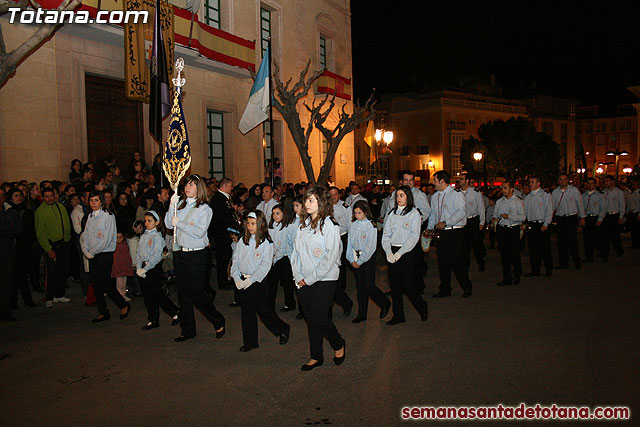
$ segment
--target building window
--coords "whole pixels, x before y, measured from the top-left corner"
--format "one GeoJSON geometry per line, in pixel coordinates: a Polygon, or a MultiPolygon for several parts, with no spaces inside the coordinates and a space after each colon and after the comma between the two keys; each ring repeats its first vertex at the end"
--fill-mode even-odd
{"type": "Polygon", "coordinates": [[[271,36],[271,12],[264,8],[260,8],[261,22],[261,46],[262,52],[261,56],[263,56],[267,49],[269,44],[269,39],[271,36]]]}
{"type": "Polygon", "coordinates": [[[220,29],[220,0],[204,0],[205,14],[205,23],[210,26],[215,28],[220,29]]]}
{"type": "Polygon", "coordinates": [[[604,132],[605,132],[607,128],[606,126],[606,122],[602,122],[601,127],[601,131],[604,132]]]}
{"type": "Polygon", "coordinates": [[[611,124],[611,131],[616,131],[616,123],[614,120],[611,124]]]}
{"type": "Polygon", "coordinates": [[[329,150],[329,143],[324,137],[322,140],[322,156],[323,162],[326,160],[327,154],[329,150]]]}
{"type": "Polygon", "coordinates": [[[462,142],[464,138],[464,132],[452,131],[450,134],[450,144],[451,166],[451,175],[454,176],[458,175],[462,170],[460,158],[460,151],[462,142]]]}
{"type": "Polygon", "coordinates": [[[223,120],[223,113],[211,110],[207,110],[208,150],[209,176],[218,179],[225,177],[224,156],[224,143],[223,120]]]}
{"type": "Polygon", "coordinates": [[[271,128],[270,123],[268,120],[263,123],[263,132],[264,138],[263,145],[265,150],[265,154],[264,155],[265,161],[271,159],[271,146],[272,142],[271,133],[271,128]]]}
{"type": "Polygon", "coordinates": [[[325,37],[324,36],[320,36],[320,69],[327,69],[327,42],[325,37]]]}

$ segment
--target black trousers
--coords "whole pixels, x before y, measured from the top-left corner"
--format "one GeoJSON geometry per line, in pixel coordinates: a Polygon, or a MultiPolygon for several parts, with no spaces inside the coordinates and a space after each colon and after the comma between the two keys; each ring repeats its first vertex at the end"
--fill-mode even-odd
{"type": "Polygon", "coordinates": [[[10,304],[13,280],[14,258],[14,254],[9,254],[0,258],[0,319],[4,319],[11,314],[11,306],[10,304]]]}
{"type": "Polygon", "coordinates": [[[342,245],[341,264],[339,268],[339,276],[337,284],[336,293],[334,299],[335,303],[337,304],[345,310],[349,309],[353,306],[353,302],[350,298],[346,293],[347,265],[349,263],[346,258],[346,252],[347,246],[348,234],[346,234],[342,236],[341,235],[342,245]]]}
{"type": "Polygon", "coordinates": [[[171,317],[175,316],[179,311],[179,307],[175,305],[171,299],[162,291],[162,261],[152,269],[146,272],[146,278],[138,277],[148,315],[148,321],[155,322],[159,322],[159,308],[161,308],[171,317]]]}
{"type": "Polygon", "coordinates": [[[40,276],[40,261],[43,253],[42,249],[37,241],[31,243],[31,254],[29,258],[29,262],[28,274],[30,279],[31,285],[33,290],[41,289],[40,276]]]}
{"type": "MultiPolygon", "coordinates": [[[[428,306],[415,287],[415,256],[411,251],[401,256],[399,260],[392,264],[388,265],[391,279],[390,283],[392,294],[393,320],[405,321],[403,293],[405,293],[416,310],[421,315],[428,313],[428,306]]],[[[395,253],[401,248],[392,246],[392,253],[395,253]]]]}
{"type": "Polygon", "coordinates": [[[264,324],[270,332],[277,336],[287,331],[289,327],[286,323],[279,318],[270,304],[267,298],[267,288],[266,281],[261,282],[255,282],[248,288],[239,291],[241,307],[241,315],[243,339],[243,344],[246,346],[258,347],[258,332],[257,315],[259,315],[264,324]]]}
{"type": "Polygon", "coordinates": [[[111,273],[113,262],[113,258],[114,252],[104,252],[97,254],[89,260],[90,276],[91,283],[93,287],[96,300],[96,304],[100,315],[109,316],[109,311],[108,311],[104,294],[106,293],[113,302],[121,309],[126,307],[127,303],[117,289],[114,282],[111,278],[111,273]]]}
{"type": "Polygon", "coordinates": [[[268,287],[267,293],[270,306],[275,309],[275,305],[277,293],[278,284],[281,284],[284,290],[284,304],[290,308],[295,308],[296,304],[294,296],[294,281],[290,261],[288,257],[284,256],[273,265],[267,276],[266,281],[268,287]]]}
{"type": "Polygon", "coordinates": [[[541,261],[544,261],[545,270],[548,272],[552,271],[553,267],[553,263],[550,244],[550,234],[549,230],[543,231],[541,229],[543,225],[542,223],[533,223],[530,224],[530,229],[528,232],[528,243],[531,272],[538,275],[540,272],[541,261]]]}
{"type": "Polygon", "coordinates": [[[519,281],[521,277],[522,272],[520,252],[520,226],[510,227],[504,227],[498,226],[497,231],[497,238],[503,273],[503,281],[507,283],[513,283],[514,280],[519,281]]]}
{"type": "Polygon", "coordinates": [[[444,293],[451,292],[451,273],[453,272],[460,285],[463,290],[472,290],[472,285],[468,275],[468,264],[464,256],[464,229],[454,229],[450,230],[443,230],[439,231],[439,238],[437,242],[437,249],[440,284],[439,290],[444,293]]]}
{"type": "MultiPolygon", "coordinates": [[[[55,297],[59,298],[65,296],[65,289],[69,260],[70,246],[69,242],[56,245],[53,249],[56,255],[55,260],[50,259],[47,253],[45,251],[44,255],[46,262],[46,300],[49,301],[55,297]]],[[[109,279],[110,277],[110,269],[109,271],[109,279]]]]}
{"type": "Polygon", "coordinates": [[[601,227],[596,226],[598,216],[595,215],[585,217],[585,225],[583,229],[583,233],[585,252],[585,259],[588,261],[594,261],[594,249],[598,249],[598,252],[602,252],[602,244],[601,227]]]}
{"type": "MultiPolygon", "coordinates": [[[[194,306],[212,323],[217,330],[221,328],[225,325],[225,319],[223,315],[217,311],[211,299],[207,297],[204,291],[204,277],[206,274],[208,258],[208,250],[204,250],[189,252],[177,251],[173,253],[174,259],[174,268],[176,279],[176,285],[180,307],[180,319],[182,331],[182,335],[192,337],[196,335],[196,325],[194,311],[194,306]]],[[[224,275],[226,281],[226,266],[224,275]]],[[[219,269],[221,264],[217,264],[219,269]]]]}
{"type": "Polygon", "coordinates": [[[30,250],[31,250],[30,244],[24,245],[19,244],[16,249],[16,253],[14,259],[13,284],[11,294],[11,305],[13,306],[17,305],[18,297],[18,291],[20,291],[24,305],[32,305],[34,304],[28,280],[28,274],[30,250]]]}
{"type": "Polygon", "coordinates": [[[411,254],[415,257],[414,280],[414,285],[418,293],[422,293],[426,287],[423,277],[426,273],[428,268],[427,264],[424,258],[424,253],[421,246],[420,239],[411,251],[411,254]]]}
{"type": "Polygon", "coordinates": [[[304,286],[298,290],[299,301],[302,307],[307,325],[310,347],[310,357],[321,362],[323,359],[323,337],[326,337],[332,348],[336,351],[344,347],[345,342],[333,322],[329,317],[329,313],[334,297],[336,293],[337,281],[321,281],[309,286],[304,286]]]}
{"type": "Polygon", "coordinates": [[[602,237],[602,250],[603,258],[607,259],[608,257],[611,244],[619,257],[623,251],[621,243],[620,230],[620,225],[618,224],[619,214],[606,214],[601,225],[602,237]]]}
{"type": "Polygon", "coordinates": [[[630,228],[632,241],[632,248],[640,248],[640,221],[638,221],[638,217],[639,213],[637,212],[630,212],[628,223],[630,228]]]}
{"type": "Polygon", "coordinates": [[[367,317],[369,298],[371,298],[381,308],[387,307],[390,305],[390,301],[386,296],[375,284],[375,252],[371,258],[359,267],[353,269],[355,275],[357,292],[358,312],[357,317],[365,319],[367,317]]]}
{"type": "MultiPolygon", "coordinates": [[[[216,271],[218,287],[220,289],[229,283],[227,269],[231,260],[232,256],[231,241],[218,236],[215,237],[216,266],[216,271]]],[[[207,260],[210,265],[210,260],[208,256],[207,260]]]]}
{"type": "Polygon", "coordinates": [[[558,251],[559,249],[559,266],[564,268],[568,267],[569,261],[569,253],[576,265],[580,265],[580,261],[578,249],[577,235],[578,221],[578,215],[576,215],[556,217],[557,223],[558,251]]]}
{"type": "Polygon", "coordinates": [[[485,264],[484,258],[485,254],[485,250],[482,238],[482,234],[479,228],[479,216],[467,219],[467,223],[464,228],[464,253],[467,265],[467,271],[470,267],[471,261],[471,250],[472,250],[478,266],[483,268],[485,264]]]}

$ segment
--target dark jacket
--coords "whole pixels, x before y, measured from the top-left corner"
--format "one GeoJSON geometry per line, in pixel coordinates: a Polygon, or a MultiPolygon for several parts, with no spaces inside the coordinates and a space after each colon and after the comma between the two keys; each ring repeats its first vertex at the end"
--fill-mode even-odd
{"type": "Polygon", "coordinates": [[[13,255],[15,252],[15,246],[16,238],[19,237],[23,230],[22,222],[17,212],[13,209],[6,209],[6,206],[0,213],[0,257],[7,257],[13,255]]]}
{"type": "Polygon", "coordinates": [[[240,224],[236,221],[234,213],[235,211],[230,200],[224,194],[219,191],[217,191],[211,199],[210,204],[213,214],[209,229],[209,233],[215,241],[215,245],[230,245],[231,241],[229,234],[228,228],[233,228],[239,231],[240,224]]]}

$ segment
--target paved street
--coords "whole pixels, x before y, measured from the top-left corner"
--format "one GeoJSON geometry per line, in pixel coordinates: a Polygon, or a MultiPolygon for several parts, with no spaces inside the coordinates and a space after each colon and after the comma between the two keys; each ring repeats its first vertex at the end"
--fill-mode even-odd
{"type": "MultiPolygon", "coordinates": [[[[134,298],[132,316],[121,322],[111,301],[112,321],[91,325],[97,309],[83,306],[77,284],[69,290],[73,303],[15,311],[20,322],[0,324],[0,406],[0,425],[321,425],[401,425],[400,412],[403,405],[494,405],[498,404],[627,405],[640,411],[640,301],[638,297],[640,251],[627,250],[623,258],[583,265],[583,269],[555,271],[552,278],[523,279],[521,285],[501,289],[494,284],[501,279],[497,250],[490,250],[486,273],[477,273],[477,265],[472,264],[473,297],[463,300],[454,278],[454,296],[436,301],[430,297],[438,288],[435,253],[430,254],[427,289],[430,317],[424,324],[406,301],[407,324],[389,327],[377,318],[378,309],[371,306],[368,321],[355,326],[335,308],[336,322],[347,343],[345,364],[333,366],[331,349],[325,341],[325,365],[308,373],[298,369],[309,357],[305,322],[294,319],[295,312],[284,313],[283,319],[292,325],[291,341],[284,347],[260,324],[260,348],[245,354],[237,351],[241,345],[240,310],[227,307],[233,295],[230,291],[218,292],[217,306],[227,318],[228,334],[216,341],[213,327],[198,313],[198,339],[179,344],[172,342],[179,332],[163,314],[160,328],[149,332],[140,330],[147,320],[142,298],[134,298]]],[[[386,289],[386,267],[378,267],[378,283],[386,289]]],[[[529,271],[526,251],[523,255],[524,272],[529,271]]],[[[348,292],[355,297],[351,273],[348,292]]]]}

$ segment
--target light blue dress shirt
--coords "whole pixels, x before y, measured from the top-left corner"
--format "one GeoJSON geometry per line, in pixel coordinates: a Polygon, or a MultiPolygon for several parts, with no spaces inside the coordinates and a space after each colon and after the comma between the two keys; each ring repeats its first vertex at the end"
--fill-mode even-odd
{"type": "Polygon", "coordinates": [[[598,216],[597,221],[602,221],[606,214],[603,194],[597,190],[593,190],[591,193],[587,191],[582,194],[582,199],[585,212],[586,216],[598,216]]]}
{"type": "Polygon", "coordinates": [[[334,218],[338,223],[340,227],[340,234],[341,236],[347,233],[349,229],[351,223],[352,215],[352,206],[350,206],[345,202],[339,201],[337,204],[333,205],[333,214],[334,218]]]}
{"type": "Polygon", "coordinates": [[[91,213],[88,218],[83,235],[82,251],[85,255],[90,254],[94,256],[103,252],[114,252],[117,244],[117,232],[115,216],[112,214],[101,209],[91,213]]]}
{"type": "Polygon", "coordinates": [[[618,214],[621,219],[623,217],[626,210],[626,205],[623,191],[616,187],[611,188],[613,189],[605,189],[603,195],[604,199],[604,203],[606,214],[612,214],[610,213],[618,214]]]}
{"type": "Polygon", "coordinates": [[[292,224],[283,227],[282,223],[274,223],[273,228],[269,228],[269,233],[271,238],[273,242],[274,250],[274,257],[273,262],[276,262],[285,256],[289,256],[292,250],[292,246],[291,233],[289,228],[292,224]]]}
{"type": "Polygon", "coordinates": [[[514,193],[511,198],[502,197],[496,202],[493,217],[499,219],[498,225],[510,227],[521,224],[525,219],[524,206],[524,202],[518,197],[514,193]],[[508,218],[506,219],[501,217],[502,214],[507,214],[508,218]]]}
{"type": "Polygon", "coordinates": [[[405,207],[398,207],[397,210],[389,212],[385,219],[381,244],[383,249],[387,255],[392,254],[391,246],[401,247],[396,253],[400,256],[411,251],[417,243],[420,237],[421,217],[417,209],[414,208],[409,212],[403,215],[405,207]]]}
{"type": "MultiPolygon", "coordinates": [[[[188,197],[186,206],[182,209],[177,209],[177,217],[180,219],[176,226],[176,239],[178,244],[181,248],[192,249],[201,249],[207,247],[209,243],[207,231],[212,217],[212,211],[208,204],[205,203],[195,208],[196,200],[188,197]]],[[[171,205],[165,216],[165,225],[167,229],[173,229],[172,222],[172,218],[174,214],[174,205],[171,205]]],[[[182,200],[179,200],[178,206],[182,205],[182,200]]]]}
{"type": "Polygon", "coordinates": [[[485,207],[483,197],[483,195],[477,192],[474,188],[470,187],[466,190],[458,190],[464,196],[465,202],[466,214],[467,218],[472,217],[479,216],[479,224],[485,224],[485,207]]]}
{"type": "Polygon", "coordinates": [[[526,196],[524,201],[525,205],[525,215],[528,221],[533,222],[543,222],[543,226],[547,226],[552,222],[553,211],[551,199],[551,195],[540,188],[536,190],[532,191],[526,196]]]}
{"type": "Polygon", "coordinates": [[[568,185],[564,191],[559,187],[553,190],[552,195],[554,215],[561,216],[569,216],[578,214],[580,218],[584,218],[585,216],[581,195],[578,189],[574,186],[568,185]]]}
{"type": "Polygon", "coordinates": [[[352,222],[349,230],[346,255],[347,260],[351,263],[355,261],[361,266],[375,255],[377,243],[377,229],[370,220],[366,219],[363,220],[357,220],[352,222]],[[357,261],[355,260],[354,251],[358,251],[359,255],[357,261]]]}
{"type": "Polygon", "coordinates": [[[269,272],[273,264],[274,249],[273,244],[265,239],[256,249],[256,240],[254,235],[252,235],[247,245],[242,238],[239,239],[233,253],[230,274],[233,279],[237,282],[242,280],[240,275],[250,276],[251,283],[262,282],[269,272]]]}
{"type": "Polygon", "coordinates": [[[143,268],[147,271],[149,271],[162,261],[162,254],[165,247],[165,240],[161,233],[154,229],[150,230],[146,230],[140,237],[137,248],[136,259],[136,268],[143,268]],[[142,263],[146,263],[144,268],[142,263]]]}
{"type": "Polygon", "coordinates": [[[443,191],[438,191],[432,196],[430,217],[429,215],[428,229],[434,229],[437,224],[441,222],[446,222],[446,229],[453,227],[464,227],[466,224],[466,206],[464,196],[460,193],[456,191],[449,185],[443,191]]]}
{"type": "Polygon", "coordinates": [[[304,279],[305,283],[310,286],[319,281],[334,281],[338,279],[339,273],[340,259],[342,252],[342,245],[338,225],[334,224],[330,217],[326,217],[322,229],[313,230],[310,226],[310,218],[301,230],[298,226],[291,256],[292,270],[296,284],[304,279]]]}

